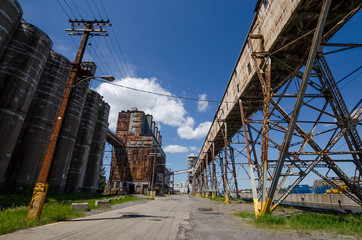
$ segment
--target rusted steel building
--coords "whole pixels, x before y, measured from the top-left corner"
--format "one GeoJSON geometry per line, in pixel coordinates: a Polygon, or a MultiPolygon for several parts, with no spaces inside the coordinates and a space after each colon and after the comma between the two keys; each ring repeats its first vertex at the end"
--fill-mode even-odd
{"type": "Polygon", "coordinates": [[[166,156],[161,147],[161,142],[162,138],[151,115],[147,115],[142,111],[138,111],[137,108],[132,108],[131,111],[123,111],[119,113],[116,132],[116,136],[122,140],[127,149],[114,151],[112,159],[112,165],[109,182],[112,193],[141,193],[146,194],[153,188],[158,194],[168,191],[165,179],[165,172],[166,156]]]}

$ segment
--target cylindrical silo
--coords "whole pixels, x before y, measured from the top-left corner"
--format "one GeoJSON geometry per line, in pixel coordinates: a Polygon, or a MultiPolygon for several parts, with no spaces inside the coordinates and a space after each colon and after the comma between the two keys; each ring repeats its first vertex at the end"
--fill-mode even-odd
{"type": "Polygon", "coordinates": [[[36,182],[52,131],[61,102],[66,84],[69,78],[71,67],[71,63],[68,59],[61,55],[52,51],[47,61],[46,65],[39,82],[29,109],[12,158],[12,167],[8,169],[9,179],[6,185],[12,189],[18,189],[27,186],[32,186],[36,182]]]}
{"type": "Polygon", "coordinates": [[[101,101],[101,104],[94,133],[90,152],[84,181],[83,185],[83,189],[82,191],[86,192],[93,193],[97,191],[99,182],[98,183],[100,171],[101,170],[104,151],[107,134],[108,124],[108,119],[109,115],[110,107],[107,102],[101,101]]]}
{"type": "Polygon", "coordinates": [[[49,190],[55,192],[64,192],[64,188],[65,186],[70,164],[80,123],[81,117],[85,102],[88,83],[82,82],[74,87],[70,97],[69,106],[67,110],[62,129],[59,141],[55,155],[53,165],[51,172],[49,183],[49,190]]]}
{"type": "Polygon", "coordinates": [[[87,94],[86,100],[82,115],[81,120],[80,126],[78,132],[70,166],[68,173],[65,189],[66,192],[80,192],[82,188],[87,165],[88,159],[96,124],[100,101],[100,94],[94,91],[88,91],[87,94]]]}
{"type": "Polygon", "coordinates": [[[22,9],[19,3],[15,0],[0,0],[0,60],[2,55],[5,51],[12,37],[19,25],[21,20],[22,14],[22,9]]]}
{"type": "Polygon", "coordinates": [[[4,53],[0,62],[0,180],[3,184],[5,174],[9,164],[15,146],[28,110],[39,80],[44,68],[52,46],[52,42],[46,34],[36,27],[27,23],[21,23],[15,33],[5,52],[4,53]]]}

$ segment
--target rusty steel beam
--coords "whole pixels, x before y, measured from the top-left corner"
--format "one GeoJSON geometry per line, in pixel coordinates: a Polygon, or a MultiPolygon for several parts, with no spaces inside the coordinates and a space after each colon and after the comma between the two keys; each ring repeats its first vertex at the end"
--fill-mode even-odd
{"type": "MultiPolygon", "coordinates": [[[[329,166],[345,183],[354,193],[357,197],[359,199],[362,201],[362,196],[361,187],[355,186],[351,183],[349,179],[345,174],[334,162],[328,155],[324,155],[324,157],[323,161],[330,165],[329,166]]],[[[297,124],[296,127],[297,132],[298,132],[306,139],[308,139],[308,143],[316,152],[320,152],[328,153],[330,150],[338,141],[343,135],[347,128],[343,128],[339,134],[331,141],[330,140],[328,144],[324,150],[322,150],[314,140],[309,138],[305,131],[297,124]]],[[[289,119],[291,118],[272,98],[272,104],[276,106],[278,111],[286,118],[289,119]]],[[[352,118],[356,120],[359,116],[361,112],[357,111],[352,118]]],[[[311,170],[313,169],[312,167],[311,170]]]]}
{"type": "Polygon", "coordinates": [[[225,170],[224,175],[225,175],[224,179],[225,183],[224,181],[225,187],[224,185],[225,203],[227,204],[229,203],[229,199],[228,184],[228,161],[227,150],[228,146],[227,131],[227,124],[228,123],[224,122],[224,128],[222,132],[223,134],[224,141],[225,163],[225,170]]]}
{"type": "Polygon", "coordinates": [[[316,30],[314,34],[309,56],[308,57],[301,85],[298,92],[298,96],[294,107],[293,114],[288,126],[288,130],[284,138],[283,144],[278,160],[278,164],[274,172],[267,198],[266,202],[261,211],[261,214],[265,213],[270,211],[270,207],[274,197],[275,191],[277,188],[278,183],[282,168],[283,168],[284,161],[288,153],[290,143],[300,111],[301,106],[303,102],[304,95],[306,91],[309,79],[314,63],[318,49],[319,51],[324,26],[328,13],[331,2],[331,0],[325,0],[322,7],[317,26],[316,30]]]}
{"type": "MultiPolygon", "coordinates": [[[[336,2],[328,0],[322,1],[309,0],[284,3],[284,0],[271,2],[263,15],[258,10],[229,81],[223,97],[201,151],[198,161],[199,165],[208,158],[208,154],[216,156],[220,164],[220,169],[215,172],[215,178],[220,177],[218,182],[225,194],[232,185],[232,178],[227,177],[228,170],[228,146],[231,156],[233,180],[239,175],[242,162],[236,175],[233,170],[238,157],[245,157],[249,165],[249,177],[252,183],[253,197],[259,204],[255,204],[256,216],[270,211],[275,191],[282,186],[287,176],[296,176],[301,179],[305,177],[307,172],[314,172],[316,167],[329,166],[355,193],[358,189],[336,163],[341,162],[346,163],[358,159],[361,152],[357,148],[359,136],[357,132],[354,137],[349,133],[342,133],[349,136],[345,139],[350,149],[337,151],[333,149],[326,151],[335,139],[340,122],[346,124],[351,128],[362,124],[355,119],[346,122],[346,117],[326,109],[327,103],[313,106],[310,102],[315,99],[328,98],[328,93],[324,85],[313,81],[319,75],[315,57],[320,50],[320,43],[324,44],[360,9],[361,3],[349,3],[343,0],[336,2]],[[280,106],[282,99],[291,99],[297,97],[293,112],[288,114],[280,106]],[[317,120],[309,119],[307,115],[298,116],[302,104],[308,111],[312,111],[317,120]],[[325,135],[332,135],[327,145],[322,147],[318,145],[318,139],[325,135]],[[248,146],[240,150],[236,149],[237,155],[231,153],[234,149],[226,144],[244,144],[248,146]],[[334,161],[330,156],[343,153],[348,155],[345,160],[338,157],[334,161]],[[242,127],[244,142],[239,139],[234,142],[233,137],[238,135],[242,127]],[[279,153],[278,161],[269,159],[268,155],[276,154],[276,148],[279,153]],[[322,114],[324,118],[336,117],[337,123],[321,120],[322,114]],[[332,128],[325,130],[316,127],[325,124],[333,124],[332,128]],[[293,82],[300,88],[298,93],[286,93],[294,90],[293,82]],[[306,93],[307,84],[313,90],[318,90],[318,95],[313,92],[306,93]],[[321,158],[316,161],[311,153],[321,154],[321,158]],[[251,117],[263,115],[263,119],[258,121],[251,117]],[[279,137],[281,133],[286,135],[282,144],[279,137]],[[275,18],[280,20],[276,26],[273,22],[275,18]],[[305,66],[304,74],[300,71],[305,66]],[[307,102],[303,103],[305,98],[309,98],[307,102]],[[307,126],[305,132],[301,127],[307,126]],[[323,17],[326,22],[323,28],[323,17]],[[269,57],[274,61],[271,65],[269,57]],[[339,11],[342,6],[345,11],[339,11]],[[352,155],[352,160],[346,159],[352,155]],[[253,127],[258,124],[260,128],[253,127]],[[266,192],[269,196],[265,199],[266,192]],[[328,3],[331,7],[328,11],[328,3]],[[280,172],[287,168],[286,172],[280,172]],[[322,28],[324,35],[322,39],[322,28]],[[225,155],[223,159],[220,154],[225,155]],[[257,177],[252,176],[256,173],[257,177]]],[[[194,171],[195,175],[201,174],[200,170],[194,171]]],[[[350,113],[358,108],[358,103],[355,108],[350,113]]]]}
{"type": "Polygon", "coordinates": [[[234,175],[232,175],[234,179],[234,185],[236,196],[238,199],[239,197],[238,186],[236,170],[235,165],[234,153],[234,149],[230,146],[230,142],[229,144],[230,154],[230,158],[232,165],[232,174],[234,175]]]}
{"type": "Polygon", "coordinates": [[[208,176],[207,172],[208,166],[208,154],[206,154],[205,165],[205,170],[204,168],[205,172],[205,192],[204,190],[205,194],[205,197],[208,198],[208,176]]]}
{"type": "Polygon", "coordinates": [[[216,174],[215,157],[215,152],[214,143],[212,143],[212,198],[216,197],[215,196],[215,179],[217,182],[216,178],[216,174]]]}
{"type": "Polygon", "coordinates": [[[119,138],[109,129],[107,129],[107,134],[106,141],[112,145],[114,147],[120,147],[120,148],[124,147],[124,145],[123,141],[119,138]]]}
{"type": "Polygon", "coordinates": [[[259,212],[260,208],[257,194],[256,185],[254,174],[255,166],[252,161],[251,155],[251,151],[249,145],[249,140],[247,131],[246,126],[246,121],[243,109],[243,104],[241,100],[239,100],[239,105],[241,117],[242,126],[244,135],[245,142],[247,153],[248,162],[249,168],[249,172],[252,190],[252,194],[253,198],[255,212],[256,214],[259,212]]]}

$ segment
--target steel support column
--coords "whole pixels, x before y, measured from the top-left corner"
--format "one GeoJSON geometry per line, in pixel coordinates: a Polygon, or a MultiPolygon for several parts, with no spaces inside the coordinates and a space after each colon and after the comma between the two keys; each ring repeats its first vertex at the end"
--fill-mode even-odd
{"type": "Polygon", "coordinates": [[[208,153],[206,153],[205,164],[205,198],[208,198],[208,176],[207,172],[208,174],[207,168],[208,170],[208,153]]]}
{"type": "Polygon", "coordinates": [[[224,122],[224,131],[223,129],[224,134],[223,135],[224,141],[225,163],[225,171],[224,173],[225,177],[224,188],[225,200],[225,204],[227,204],[229,203],[229,199],[228,182],[228,161],[227,150],[228,146],[227,131],[227,124],[228,123],[224,122]]]}
{"type": "Polygon", "coordinates": [[[257,194],[256,185],[254,174],[255,166],[252,161],[251,154],[251,150],[250,150],[248,134],[246,127],[246,121],[244,113],[242,101],[240,99],[239,101],[239,105],[242,125],[246,148],[248,161],[249,169],[249,173],[251,184],[252,194],[254,205],[255,214],[258,215],[260,210],[260,203],[259,203],[257,194]]]}
{"type": "Polygon", "coordinates": [[[320,49],[320,45],[325,22],[329,9],[332,0],[325,0],[322,7],[315,33],[314,34],[310,51],[305,68],[301,84],[298,92],[298,96],[294,107],[293,114],[288,126],[288,130],[284,138],[283,144],[278,159],[276,168],[273,175],[269,191],[268,192],[268,196],[266,200],[266,204],[262,206],[261,214],[263,214],[270,211],[270,207],[274,197],[275,191],[278,185],[279,178],[284,164],[285,159],[288,155],[288,151],[291,140],[300,111],[301,106],[303,102],[304,95],[306,91],[309,79],[314,63],[315,58],[317,53],[320,49]]]}
{"type": "Polygon", "coordinates": [[[212,145],[212,198],[216,197],[215,196],[215,188],[216,174],[215,157],[215,146],[213,142],[212,145]]]}
{"type": "Polygon", "coordinates": [[[234,179],[234,187],[237,199],[238,198],[239,198],[238,186],[237,177],[235,166],[235,161],[234,157],[235,157],[234,153],[234,149],[229,145],[230,153],[230,158],[232,165],[232,172],[234,179]]]}

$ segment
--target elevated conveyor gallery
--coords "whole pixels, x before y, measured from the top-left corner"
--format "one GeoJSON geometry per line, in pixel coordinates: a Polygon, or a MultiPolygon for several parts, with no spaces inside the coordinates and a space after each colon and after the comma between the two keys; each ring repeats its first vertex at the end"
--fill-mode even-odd
{"type": "MultiPolygon", "coordinates": [[[[226,142],[232,139],[242,128],[241,106],[246,119],[254,115],[257,111],[265,109],[265,102],[269,89],[269,94],[276,94],[288,80],[297,75],[303,75],[302,68],[307,65],[308,56],[314,52],[314,57],[321,49],[312,50],[318,46],[328,45],[328,41],[361,7],[361,1],[354,1],[288,0],[258,0],[255,9],[255,15],[250,27],[247,38],[244,43],[229,80],[220,104],[217,109],[214,119],[201,150],[197,163],[193,172],[194,178],[200,177],[206,166],[212,163],[212,158],[226,148],[226,142]],[[315,41],[318,28],[321,28],[320,41],[315,41]],[[261,79],[269,79],[270,85],[264,86],[261,79]],[[242,100],[243,105],[239,105],[242,100]]],[[[312,58],[311,69],[314,61],[312,58]]],[[[359,138],[358,134],[353,136],[359,138]]]]}

